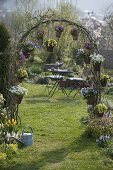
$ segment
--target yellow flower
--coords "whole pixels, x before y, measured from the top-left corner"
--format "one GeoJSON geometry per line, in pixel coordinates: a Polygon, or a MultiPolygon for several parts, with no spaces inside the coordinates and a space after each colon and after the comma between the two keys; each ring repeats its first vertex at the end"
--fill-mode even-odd
{"type": "Polygon", "coordinates": [[[7,124],[11,124],[11,120],[9,118],[7,122],[9,123],[7,124]]]}

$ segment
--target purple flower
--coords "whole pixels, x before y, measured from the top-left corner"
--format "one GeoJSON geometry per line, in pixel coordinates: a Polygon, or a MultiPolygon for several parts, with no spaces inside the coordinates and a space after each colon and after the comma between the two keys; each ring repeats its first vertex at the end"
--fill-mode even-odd
{"type": "Polygon", "coordinates": [[[22,53],[24,52],[20,52],[19,57],[20,63],[24,63],[26,59],[26,56],[22,53]]]}
{"type": "Polygon", "coordinates": [[[42,30],[38,30],[37,33],[37,38],[42,39],[43,39],[44,33],[44,31],[42,30]]]}
{"type": "Polygon", "coordinates": [[[70,33],[73,34],[77,34],[78,33],[78,29],[74,27],[71,31],[70,33]]]}
{"type": "Polygon", "coordinates": [[[88,49],[92,49],[92,44],[88,43],[85,43],[84,48],[88,49]]]}
{"type": "Polygon", "coordinates": [[[63,32],[64,28],[63,26],[56,26],[55,29],[55,31],[59,31],[63,32]]]}

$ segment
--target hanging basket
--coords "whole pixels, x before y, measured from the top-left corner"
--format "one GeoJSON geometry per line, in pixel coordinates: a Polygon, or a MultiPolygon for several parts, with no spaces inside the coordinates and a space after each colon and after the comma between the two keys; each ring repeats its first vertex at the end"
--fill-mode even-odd
{"type": "Polygon", "coordinates": [[[20,104],[23,98],[22,94],[21,96],[19,95],[13,94],[11,95],[12,101],[12,103],[16,104],[20,104]]]}
{"type": "Polygon", "coordinates": [[[95,103],[95,97],[90,97],[92,98],[88,98],[86,102],[87,102],[87,105],[94,105],[95,103]]]}
{"type": "Polygon", "coordinates": [[[53,46],[49,45],[51,46],[46,46],[48,52],[53,52],[54,46],[53,46]]]}
{"type": "Polygon", "coordinates": [[[43,38],[39,38],[41,39],[37,39],[38,45],[41,46],[43,45],[43,38]]]}
{"type": "Polygon", "coordinates": [[[60,37],[62,33],[61,31],[56,31],[56,37],[60,38],[60,37]]]}
{"type": "Polygon", "coordinates": [[[96,71],[100,72],[101,63],[96,63],[92,65],[94,66],[93,67],[94,71],[96,71]]]}
{"type": "Polygon", "coordinates": [[[23,82],[24,78],[18,77],[18,82],[21,83],[23,82]]]}
{"type": "Polygon", "coordinates": [[[102,87],[106,87],[107,83],[107,80],[100,80],[101,85],[102,87]]]}
{"type": "Polygon", "coordinates": [[[85,64],[90,64],[91,60],[91,59],[88,55],[84,57],[84,60],[85,64]]]}
{"type": "Polygon", "coordinates": [[[71,34],[73,39],[73,40],[77,40],[78,38],[78,34],[71,34]]]}
{"type": "Polygon", "coordinates": [[[89,49],[85,48],[85,52],[89,55],[93,54],[94,53],[94,49],[92,48],[89,49]]]}

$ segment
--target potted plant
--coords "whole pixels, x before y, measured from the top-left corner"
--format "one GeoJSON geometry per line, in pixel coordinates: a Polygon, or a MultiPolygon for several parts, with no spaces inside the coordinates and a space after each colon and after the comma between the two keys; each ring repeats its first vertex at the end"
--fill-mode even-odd
{"type": "Polygon", "coordinates": [[[102,87],[106,87],[107,81],[109,80],[109,76],[105,74],[101,74],[100,77],[100,82],[102,87]]]}
{"type": "Polygon", "coordinates": [[[105,59],[102,55],[94,53],[93,55],[90,55],[92,64],[93,64],[94,71],[100,71],[100,67],[102,63],[103,63],[105,59]]]}
{"type": "Polygon", "coordinates": [[[20,104],[23,98],[23,96],[27,94],[27,89],[25,89],[25,88],[18,85],[16,86],[12,86],[9,90],[9,91],[11,94],[12,103],[16,104],[20,104]]]}
{"type": "Polygon", "coordinates": [[[43,41],[44,31],[43,30],[38,30],[37,33],[36,37],[37,35],[38,45],[42,46],[43,45],[43,41]]]}
{"type": "Polygon", "coordinates": [[[55,29],[56,33],[56,37],[60,38],[61,35],[64,30],[64,27],[60,25],[58,26],[56,26],[55,29]]]}
{"type": "Polygon", "coordinates": [[[28,42],[30,43],[22,44],[22,52],[25,57],[25,58],[29,58],[31,52],[34,51],[35,47],[35,44],[32,42],[28,42]]]}
{"type": "MultiPolygon", "coordinates": [[[[76,58],[75,58],[76,62],[77,65],[83,65],[84,61],[84,56],[85,54],[84,49],[76,49],[76,58]]],[[[75,54],[74,56],[75,57],[75,54]]]]}
{"type": "Polygon", "coordinates": [[[94,112],[96,116],[97,114],[97,117],[102,117],[104,114],[105,113],[107,112],[107,107],[104,103],[101,103],[97,104],[94,108],[94,112]]]}
{"type": "Polygon", "coordinates": [[[86,88],[82,88],[81,92],[82,92],[84,99],[86,99],[88,105],[94,105],[97,101],[97,91],[94,89],[88,87],[86,88]]]}
{"type": "Polygon", "coordinates": [[[57,42],[53,39],[47,39],[49,40],[45,41],[45,44],[48,52],[53,52],[54,45],[55,47],[57,44],[57,42]]]}
{"type": "Polygon", "coordinates": [[[70,32],[73,38],[73,40],[77,40],[78,38],[79,32],[78,28],[74,27],[73,27],[70,32]]]}
{"type": "Polygon", "coordinates": [[[21,83],[24,79],[25,78],[29,77],[28,76],[28,74],[26,70],[21,68],[19,69],[18,69],[17,73],[18,81],[21,83]]]}
{"type": "Polygon", "coordinates": [[[84,46],[85,56],[84,57],[84,61],[86,64],[90,64],[91,59],[90,56],[94,51],[94,49],[91,43],[87,42],[86,42],[84,46]]]}

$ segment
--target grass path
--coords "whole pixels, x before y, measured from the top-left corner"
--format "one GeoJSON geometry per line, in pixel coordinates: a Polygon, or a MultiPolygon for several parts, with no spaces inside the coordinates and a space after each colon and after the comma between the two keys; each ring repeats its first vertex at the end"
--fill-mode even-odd
{"type": "Polygon", "coordinates": [[[30,147],[28,147],[21,149],[19,154],[12,160],[7,164],[5,169],[10,170],[113,170],[113,161],[105,155],[103,150],[97,147],[95,141],[87,138],[83,135],[85,127],[81,122],[81,118],[87,114],[86,109],[86,105],[81,95],[77,95],[74,100],[68,99],[59,92],[57,92],[52,98],[48,98],[47,93],[44,89],[44,87],[39,85],[27,84],[22,85],[28,89],[28,95],[24,99],[19,109],[19,110],[23,125],[29,125],[33,127],[34,131],[34,144],[30,147]]]}

